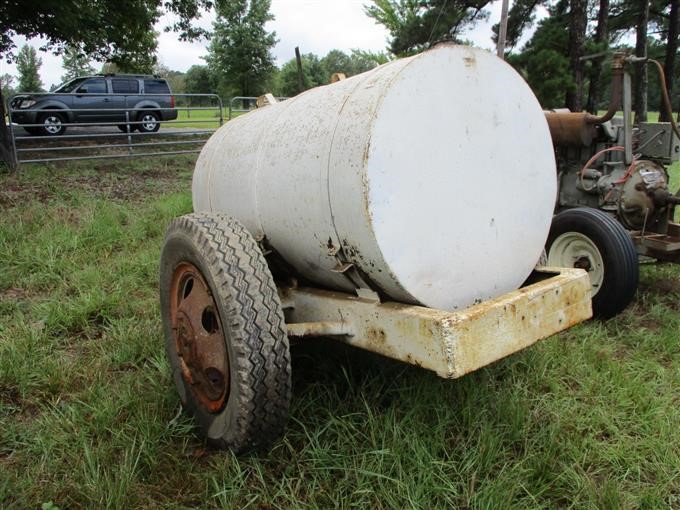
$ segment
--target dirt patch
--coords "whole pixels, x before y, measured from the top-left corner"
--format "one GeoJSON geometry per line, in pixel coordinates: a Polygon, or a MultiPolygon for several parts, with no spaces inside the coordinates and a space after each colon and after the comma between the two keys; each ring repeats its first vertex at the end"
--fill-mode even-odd
{"type": "Polygon", "coordinates": [[[656,280],[653,284],[649,286],[655,293],[660,294],[675,294],[676,296],[680,296],[680,279],[659,279],[661,280],[656,280]]]}
{"type": "Polygon", "coordinates": [[[29,421],[39,414],[39,408],[34,404],[24,399],[16,387],[5,384],[0,384],[0,402],[3,408],[2,412],[12,416],[15,419],[22,421],[29,421]]]}
{"type": "Polygon", "coordinates": [[[85,165],[83,161],[76,165],[57,164],[45,167],[45,171],[37,175],[33,171],[29,177],[21,173],[17,175],[0,175],[0,210],[10,209],[31,202],[48,203],[56,197],[75,192],[83,192],[92,197],[122,202],[145,200],[151,196],[181,191],[190,189],[191,174],[195,160],[195,157],[159,158],[155,161],[150,160],[114,163],[107,161],[96,162],[85,165]]]}
{"type": "Polygon", "coordinates": [[[0,291],[0,301],[16,301],[21,300],[26,298],[27,294],[26,290],[19,288],[10,288],[5,290],[0,291]]]}
{"type": "MultiPolygon", "coordinates": [[[[674,310],[680,311],[680,279],[674,278],[660,278],[646,282],[640,282],[638,289],[639,297],[647,297],[651,300],[657,300],[674,310]]],[[[643,303],[648,301],[648,299],[639,299],[638,302],[643,303]]],[[[645,306],[641,305],[642,311],[646,313],[647,311],[645,306]]]]}

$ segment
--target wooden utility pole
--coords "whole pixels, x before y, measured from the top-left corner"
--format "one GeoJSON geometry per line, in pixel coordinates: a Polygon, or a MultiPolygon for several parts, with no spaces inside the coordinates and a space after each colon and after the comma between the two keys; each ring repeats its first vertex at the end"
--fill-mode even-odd
{"type": "Polygon", "coordinates": [[[502,6],[501,17],[499,25],[499,30],[497,48],[497,56],[502,59],[504,59],[505,48],[507,32],[508,16],[509,0],[502,0],[502,6]]]}
{"type": "Polygon", "coordinates": [[[295,54],[297,66],[298,80],[298,93],[304,92],[304,84],[302,64],[300,52],[299,47],[295,47],[295,54]]]}

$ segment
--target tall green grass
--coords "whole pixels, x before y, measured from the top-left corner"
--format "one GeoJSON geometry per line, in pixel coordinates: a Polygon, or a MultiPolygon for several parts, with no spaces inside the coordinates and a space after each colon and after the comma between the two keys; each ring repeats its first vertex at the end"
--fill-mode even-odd
{"type": "Polygon", "coordinates": [[[287,434],[271,451],[240,459],[206,447],[180,409],[164,354],[157,295],[158,261],[165,226],[173,217],[190,211],[190,158],[179,158],[163,163],[92,163],[53,167],[30,167],[17,177],[0,176],[0,508],[37,508],[49,502],[61,508],[424,508],[679,508],[680,504],[680,269],[673,265],[643,265],[640,290],[634,304],[615,320],[586,323],[461,379],[447,382],[423,370],[324,340],[313,340],[293,346],[293,403],[287,434]]]}

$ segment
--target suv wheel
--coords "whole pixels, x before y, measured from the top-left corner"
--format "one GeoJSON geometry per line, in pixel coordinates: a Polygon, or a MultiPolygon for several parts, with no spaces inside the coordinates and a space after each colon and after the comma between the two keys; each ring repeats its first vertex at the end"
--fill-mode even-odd
{"type": "Polygon", "coordinates": [[[50,111],[42,114],[38,117],[38,123],[42,125],[39,129],[43,135],[56,136],[62,135],[66,131],[65,120],[63,116],[59,113],[50,111]]]}
{"type": "Polygon", "coordinates": [[[157,112],[150,111],[144,111],[138,116],[138,121],[141,123],[137,125],[137,127],[141,133],[150,133],[157,132],[160,127],[160,118],[157,112]]]}

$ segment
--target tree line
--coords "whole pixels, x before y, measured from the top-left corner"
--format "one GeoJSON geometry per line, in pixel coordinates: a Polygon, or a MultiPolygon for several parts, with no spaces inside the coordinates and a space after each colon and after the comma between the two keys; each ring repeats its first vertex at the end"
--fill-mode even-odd
{"type": "MultiPolygon", "coordinates": [[[[30,46],[16,51],[13,36],[40,37],[47,41],[41,49],[63,55],[67,75],[89,74],[91,61],[104,63],[102,71],[151,72],[165,76],[176,92],[199,93],[215,92],[224,97],[255,96],[268,91],[280,96],[292,96],[309,87],[327,83],[331,73],[357,74],[395,57],[417,53],[444,39],[466,44],[465,33],[489,17],[488,6],[492,0],[366,0],[365,13],[389,31],[388,52],[375,54],[357,49],[348,54],[335,49],[324,56],[302,54],[302,77],[293,58],[277,69],[271,51],[278,37],[265,26],[272,18],[269,0],[143,0],[43,0],[26,10],[24,0],[6,0],[0,3],[0,58],[16,62],[21,76],[15,86],[13,76],[0,76],[0,118],[4,118],[5,99],[12,88],[38,90],[41,86],[37,70],[41,60],[30,46]],[[189,41],[202,37],[210,38],[205,64],[194,65],[185,73],[169,70],[156,60],[157,23],[163,16],[174,21],[161,29],[175,32],[180,40],[189,41]],[[217,18],[209,31],[194,22],[204,12],[213,8],[217,18]]],[[[608,100],[607,56],[614,50],[625,50],[640,56],[650,55],[663,61],[670,95],[677,102],[672,90],[678,79],[678,0],[515,0],[509,14],[506,59],[524,76],[545,108],[565,107],[595,111],[604,107],[608,100]],[[540,9],[547,14],[537,21],[540,9]]],[[[648,103],[658,109],[659,86],[648,87],[647,66],[638,64],[634,77],[636,118],[645,120],[648,103]]],[[[3,121],[0,125],[0,159],[9,163],[11,147],[7,126],[3,121]]]]}
{"type": "MultiPolygon", "coordinates": [[[[304,90],[321,85],[328,84],[333,73],[344,73],[347,77],[367,71],[389,60],[388,54],[371,52],[355,49],[347,53],[337,49],[330,50],[323,58],[313,53],[302,54],[302,89],[296,61],[294,57],[278,68],[273,62],[266,72],[251,81],[234,79],[235,73],[225,72],[220,62],[210,61],[210,63],[193,65],[186,72],[174,71],[158,61],[144,67],[128,67],[122,68],[112,63],[105,63],[96,70],[88,58],[67,47],[62,58],[62,66],[65,71],[59,82],[64,83],[76,77],[95,74],[120,73],[126,72],[152,74],[165,78],[169,82],[172,92],[179,94],[218,94],[225,101],[234,96],[257,96],[268,91],[279,97],[293,96],[304,90]]],[[[46,88],[41,80],[39,71],[42,63],[35,49],[28,45],[24,45],[17,54],[17,77],[6,74],[0,76],[3,96],[8,98],[17,93],[25,91],[46,92],[46,88]]],[[[54,90],[59,85],[55,84],[49,90],[54,90]]]]}
{"type": "MultiPolygon", "coordinates": [[[[328,83],[332,73],[339,72],[349,76],[363,72],[389,60],[387,54],[370,52],[356,49],[348,53],[335,49],[324,56],[307,53],[302,55],[302,75],[300,79],[296,62],[294,57],[278,68],[270,51],[278,41],[275,32],[268,32],[264,25],[273,18],[269,11],[270,0],[215,2],[216,18],[211,32],[204,34],[210,38],[205,64],[196,64],[184,72],[171,70],[157,60],[155,53],[157,43],[156,34],[141,41],[146,48],[139,56],[134,52],[125,52],[125,58],[118,58],[121,52],[111,54],[99,71],[103,73],[120,72],[156,74],[167,79],[175,93],[216,93],[225,99],[235,96],[257,96],[268,91],[278,96],[293,96],[308,88],[328,83]]],[[[19,76],[14,87],[14,77],[7,75],[1,76],[5,96],[20,91],[44,92],[38,71],[41,63],[33,46],[24,45],[18,53],[16,59],[19,76]]],[[[81,45],[64,44],[62,66],[67,71],[61,78],[62,83],[75,77],[95,73],[88,56],[81,45]]]]}
{"type": "MultiPolygon", "coordinates": [[[[624,51],[640,57],[648,56],[663,62],[669,95],[679,102],[673,91],[680,68],[678,62],[679,0],[515,0],[509,12],[506,58],[525,78],[545,108],[567,107],[574,111],[588,110],[594,112],[605,107],[608,101],[609,72],[606,64],[613,51],[624,51]],[[537,23],[538,13],[541,9],[546,15],[537,23]]],[[[372,0],[366,8],[366,13],[389,30],[390,35],[389,48],[394,55],[401,56],[416,53],[441,40],[450,40],[465,44],[464,33],[482,20],[488,19],[491,0],[372,0]]],[[[634,76],[634,104],[638,120],[646,120],[648,104],[661,112],[661,119],[665,119],[665,112],[661,105],[661,89],[658,82],[649,88],[646,64],[637,64],[634,76]]],[[[494,42],[498,39],[497,23],[494,27],[494,42]]]]}

